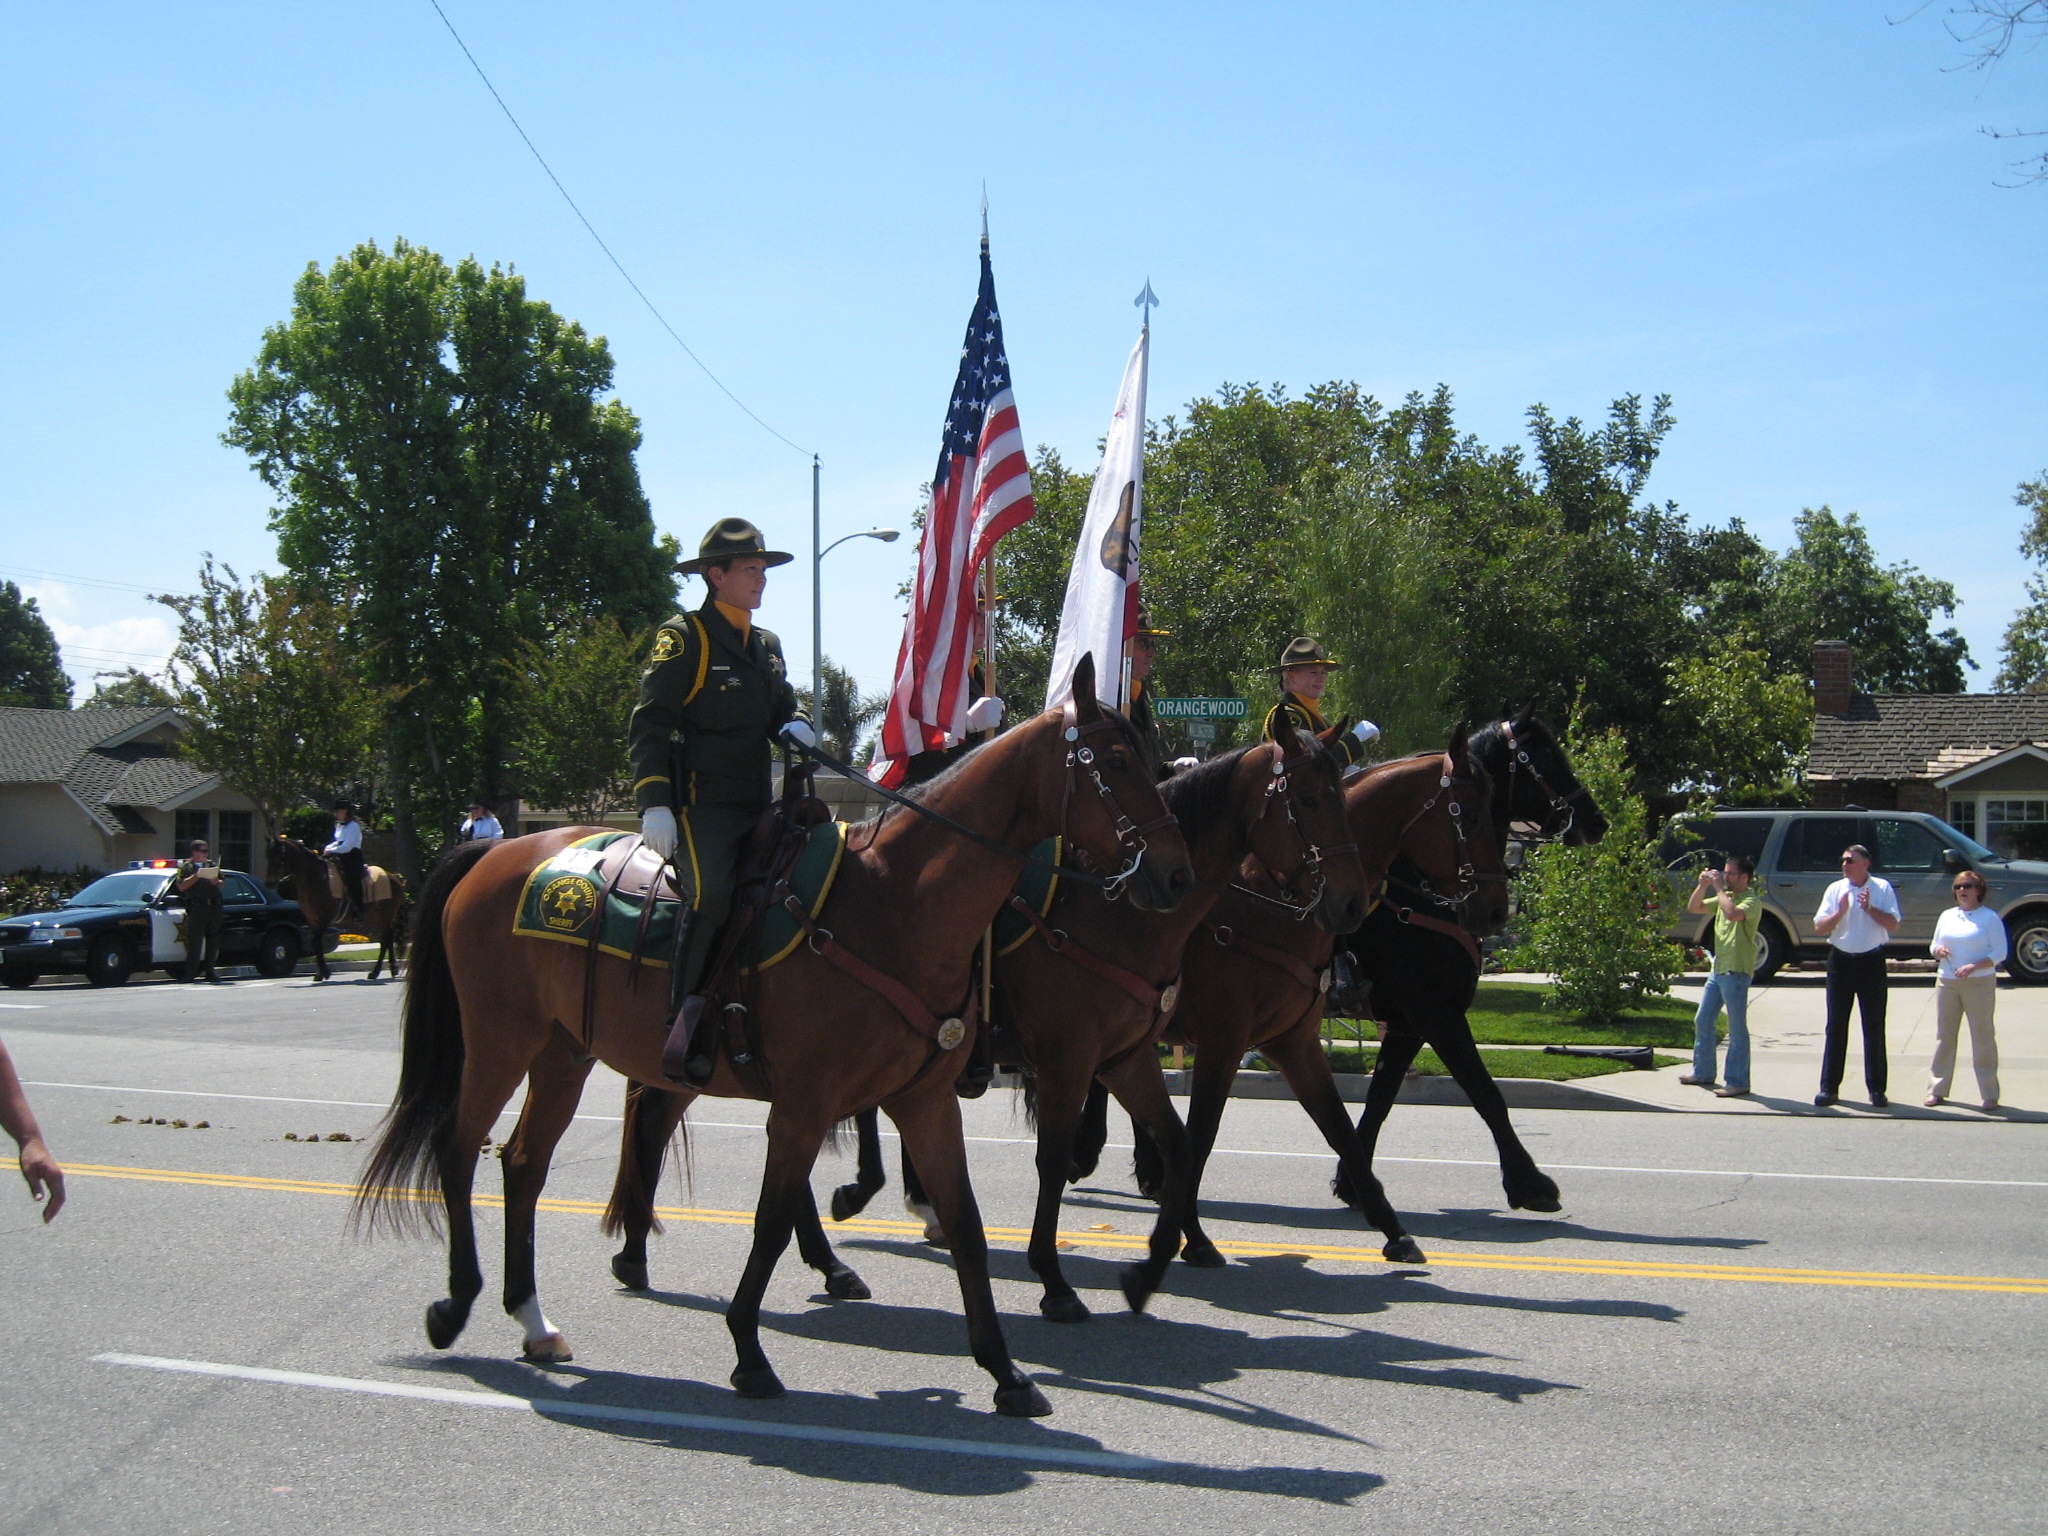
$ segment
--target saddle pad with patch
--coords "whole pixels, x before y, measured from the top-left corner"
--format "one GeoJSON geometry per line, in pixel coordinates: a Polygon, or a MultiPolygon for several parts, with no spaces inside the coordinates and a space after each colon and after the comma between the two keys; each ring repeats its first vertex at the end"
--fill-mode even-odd
{"type": "MultiPolygon", "coordinates": [[[[1045,865],[1058,863],[1063,849],[1063,838],[1055,837],[1045,841],[1032,850],[1034,856],[1046,863],[1027,864],[1012,893],[1020,897],[1043,919],[1049,912],[1059,889],[1059,876],[1055,870],[1045,865]]],[[[1019,947],[1035,931],[1032,925],[1005,902],[994,922],[994,944],[997,955],[1007,955],[1019,947]]]]}
{"type": "MultiPolygon", "coordinates": [[[[512,927],[516,935],[589,946],[595,924],[600,951],[630,960],[637,944],[641,961],[667,969],[681,901],[661,862],[634,833],[608,832],[581,839],[556,853],[528,876],[512,927]],[[640,933],[643,905],[651,896],[655,903],[643,938],[640,933]]],[[[791,887],[814,918],[824,905],[844,854],[845,823],[829,822],[813,828],[790,878],[791,887]]],[[[761,970],[785,958],[803,938],[793,916],[778,906],[771,909],[759,940],[750,950],[761,970]]]]}
{"type": "MultiPolygon", "coordinates": [[[[365,899],[372,904],[391,899],[393,892],[390,874],[382,866],[365,865],[365,899]]],[[[331,859],[327,861],[329,896],[338,901],[346,894],[344,880],[338,863],[331,859]]]]}

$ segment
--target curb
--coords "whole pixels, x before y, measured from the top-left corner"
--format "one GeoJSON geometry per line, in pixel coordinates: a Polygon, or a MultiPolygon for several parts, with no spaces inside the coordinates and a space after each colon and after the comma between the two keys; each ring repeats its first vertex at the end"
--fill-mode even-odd
{"type": "MultiPolygon", "coordinates": [[[[1494,1079],[1510,1109],[1593,1110],[1662,1113],[1685,1113],[1666,1105],[1648,1103],[1572,1083],[1540,1079],[1494,1079]]],[[[1454,1080],[1444,1075],[1405,1079],[1397,1097],[1397,1103],[1469,1107],[1471,1102],[1454,1080]]],[[[1232,1083],[1230,1098],[1291,1100],[1295,1094],[1278,1071],[1240,1070],[1232,1083]]],[[[1352,1105],[1365,1103],[1370,1074],[1334,1073],[1341,1100],[1352,1105]]],[[[1163,1072],[1169,1095],[1186,1098],[1191,1091],[1192,1069],[1163,1072]]],[[[990,1086],[1001,1088],[1020,1088],[1023,1079],[1017,1074],[999,1071],[990,1086]]]]}

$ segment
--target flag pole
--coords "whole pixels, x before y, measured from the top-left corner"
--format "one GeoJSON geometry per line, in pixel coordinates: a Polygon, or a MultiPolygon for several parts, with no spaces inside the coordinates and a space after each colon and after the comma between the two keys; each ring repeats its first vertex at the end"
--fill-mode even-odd
{"type": "MultiPolygon", "coordinates": [[[[1141,341],[1145,346],[1147,370],[1149,375],[1149,321],[1151,308],[1156,307],[1159,302],[1151,289],[1148,275],[1138,296],[1133,300],[1134,306],[1141,308],[1141,341]]],[[[1124,644],[1121,672],[1122,708],[1129,711],[1133,704],[1132,660],[1129,651],[1128,644],[1124,644]]],[[[1146,421],[1142,412],[1137,426],[1138,440],[1137,452],[1141,479],[1146,431],[1146,421]]],[[[1140,558],[1142,558],[1142,536],[1140,542],[1140,558]]]]}

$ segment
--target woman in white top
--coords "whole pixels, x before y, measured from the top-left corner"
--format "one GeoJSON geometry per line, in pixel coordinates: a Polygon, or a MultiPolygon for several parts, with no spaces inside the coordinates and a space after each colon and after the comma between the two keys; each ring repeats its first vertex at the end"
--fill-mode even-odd
{"type": "Polygon", "coordinates": [[[1970,1028],[1973,1062],[1986,1114],[1998,1108],[1997,1050],[1993,1026],[1997,967],[2008,956],[2007,932],[1999,916],[1982,908],[1986,885],[1974,870],[1957,875],[1953,889],[1958,904],[1940,917],[1929,950],[1940,962],[1936,988],[1937,1036],[1926,1103],[1930,1108],[1942,1104],[1952,1084],[1961,1019],[1967,1015],[1970,1028]]]}

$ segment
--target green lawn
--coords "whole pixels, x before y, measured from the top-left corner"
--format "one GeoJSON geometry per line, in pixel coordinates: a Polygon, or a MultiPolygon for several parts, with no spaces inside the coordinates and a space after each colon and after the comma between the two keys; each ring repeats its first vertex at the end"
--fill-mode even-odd
{"type": "MultiPolygon", "coordinates": [[[[1538,1051],[1481,1050],[1480,1055],[1490,1075],[1496,1078],[1530,1078],[1558,1081],[1595,1077],[1633,1070],[1623,1063],[1604,1059],[1553,1055],[1538,1051]]],[[[1339,1072],[1371,1072],[1377,1056],[1376,1046],[1363,1048],[1342,1047],[1329,1051],[1332,1067],[1339,1072]]],[[[1446,1076],[1449,1072],[1433,1051],[1425,1048],[1418,1056],[1414,1067],[1425,1076],[1446,1076]]],[[[1663,1067],[1685,1059],[1673,1056],[1658,1056],[1658,1064],[1663,1067]]]]}
{"type": "MultiPolygon", "coordinates": [[[[1480,1044],[1645,1045],[1689,1050],[1693,1042],[1693,1004],[1667,998],[1652,1000],[1614,1025],[1596,1025],[1543,1006],[1551,988],[1536,984],[1481,982],[1469,1017],[1474,1037],[1480,1044]]],[[[1362,1027],[1370,1040],[1373,1026],[1348,1020],[1326,1021],[1325,1037],[1333,1041],[1355,1040],[1355,1028],[1362,1027]]]]}

